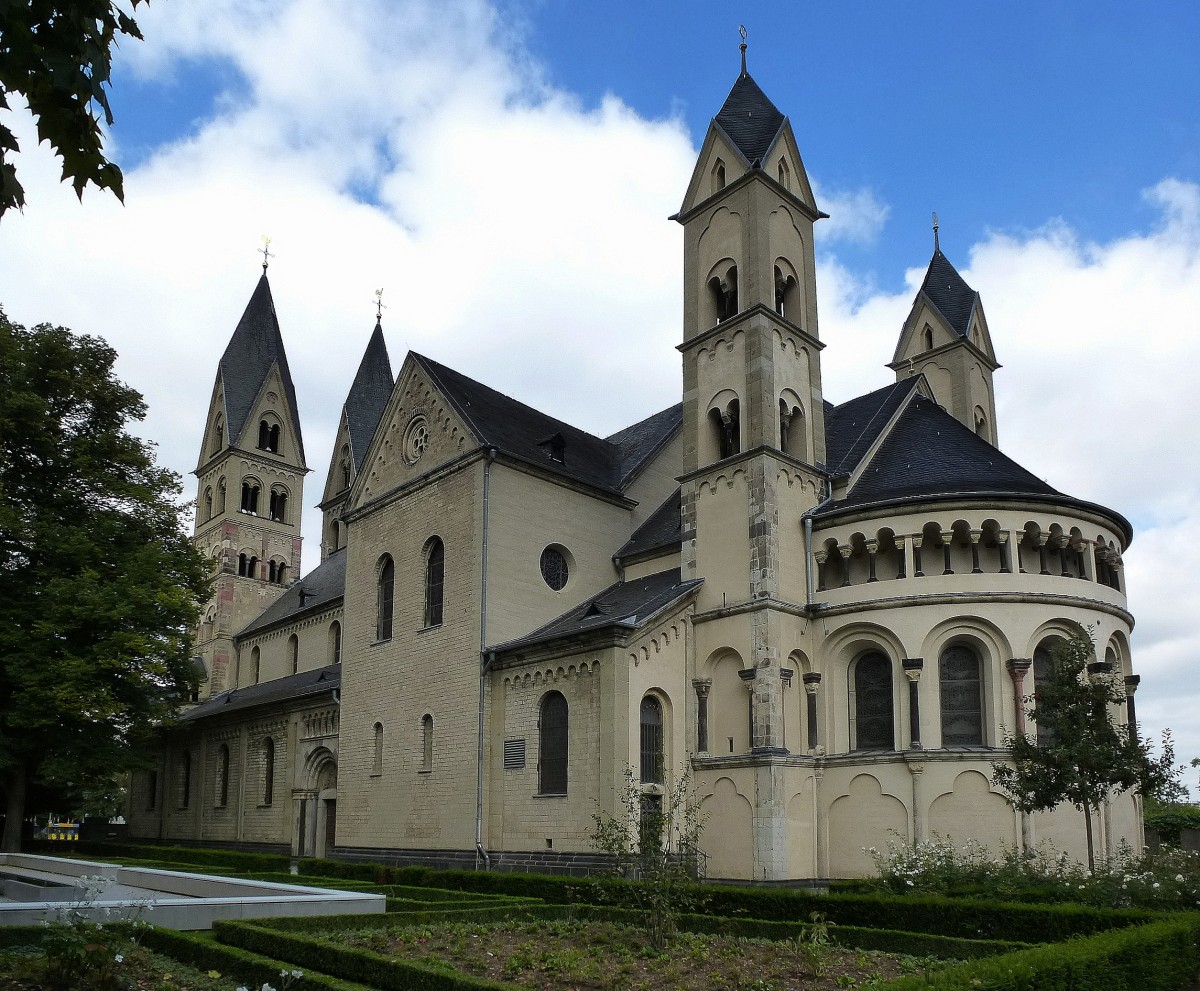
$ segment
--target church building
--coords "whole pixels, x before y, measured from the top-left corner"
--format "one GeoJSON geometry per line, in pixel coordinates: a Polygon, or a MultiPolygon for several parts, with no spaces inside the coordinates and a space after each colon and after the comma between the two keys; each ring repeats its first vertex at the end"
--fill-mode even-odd
{"type": "MultiPolygon", "coordinates": [[[[1133,531],[1119,513],[1061,493],[1001,452],[992,378],[1000,366],[980,297],[937,246],[890,358],[894,384],[835,406],[823,398],[813,230],[821,218],[790,123],[748,74],[743,67],[708,131],[675,220],[685,232],[681,402],[601,439],[418,354],[408,353],[395,375],[377,322],[343,404],[320,495],[319,565],[301,577],[301,510],[308,471],[298,404],[266,268],[219,362],[197,466],[196,542],[212,559],[216,582],[196,639],[205,677],[200,698],[165,735],[158,769],[134,776],[128,820],[132,837],[404,864],[585,871],[602,861],[588,842],[596,809],[615,811],[629,771],[651,805],[688,771],[704,819],[701,862],[708,878],[795,881],[859,876],[873,870],[867,848],[940,836],[1001,848],[1042,843],[1084,857],[1084,816],[1072,808],[1024,816],[989,781],[1007,733],[1037,731],[1026,712],[1055,640],[1090,630],[1099,669],[1125,680],[1130,720],[1134,687],[1122,558],[1133,531]]],[[[1111,799],[1093,823],[1099,851],[1141,845],[1140,802],[1128,794],[1111,799]]],[[[646,355],[673,376],[675,356],[646,355]]]]}

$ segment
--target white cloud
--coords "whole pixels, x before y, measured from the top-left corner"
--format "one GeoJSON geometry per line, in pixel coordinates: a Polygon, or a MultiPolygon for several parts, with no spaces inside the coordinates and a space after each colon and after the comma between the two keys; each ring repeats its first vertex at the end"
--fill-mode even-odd
{"type": "MultiPolygon", "coordinates": [[[[273,237],[271,279],[298,392],[310,465],[309,504],[321,489],[337,413],[373,322],[373,289],[385,287],[385,328],[395,365],[410,346],[596,433],[606,433],[678,400],[682,238],[666,217],[678,208],[696,154],[680,120],[646,121],[612,96],[591,110],[551,87],[485,2],[368,2],[352,5],[216,1],[202,5],[154,4],[139,16],[148,40],[121,52],[144,78],[181,85],[198,60],[225,62],[236,81],[188,136],[127,171],[127,206],[90,191],[80,207],[26,123],[20,124],[28,208],[0,225],[4,306],[21,323],[47,320],[105,336],[122,355],[119,371],[151,404],[146,434],[159,440],[162,460],[182,472],[194,466],[215,366],[255,282],[259,235],[273,237]]],[[[1103,244],[1083,244],[1061,220],[1024,234],[993,234],[955,263],[982,295],[1003,369],[996,375],[1000,438],[1006,451],[1064,492],[1111,506],[1131,518],[1140,532],[1126,558],[1136,629],[1134,661],[1146,680],[1137,702],[1148,727],[1172,723],[1183,755],[1200,754],[1188,664],[1200,654],[1200,635],[1188,626],[1199,606],[1184,537],[1200,525],[1200,465],[1186,432],[1195,418],[1193,370],[1200,361],[1200,188],[1167,178],[1144,195],[1160,213],[1157,227],[1103,244]]],[[[826,395],[837,402],[890,381],[887,362],[924,269],[907,272],[907,290],[887,295],[826,256],[818,270],[826,395]]],[[[878,239],[888,212],[872,191],[819,190],[822,245],[878,239]]],[[[309,511],[305,565],[316,561],[316,514],[309,511]]]]}

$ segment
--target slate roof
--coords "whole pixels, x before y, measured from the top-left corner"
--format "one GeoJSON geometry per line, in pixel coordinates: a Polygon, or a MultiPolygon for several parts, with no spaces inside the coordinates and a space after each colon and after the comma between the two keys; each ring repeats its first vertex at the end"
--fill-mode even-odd
{"type": "Polygon", "coordinates": [[[291,427],[299,449],[300,461],[305,462],[296,396],[267,277],[264,271],[219,363],[218,377],[223,385],[228,444],[235,445],[245,427],[247,419],[273,364],[278,366],[292,419],[291,427]]]}
{"type": "Polygon", "coordinates": [[[609,436],[606,440],[620,449],[620,462],[619,469],[622,487],[634,478],[644,466],[682,426],[682,403],[679,403],[609,436]]]}
{"type": "Polygon", "coordinates": [[[786,119],[784,114],[778,110],[748,73],[743,71],[736,80],[722,107],[714,119],[752,166],[761,162],[786,119]]]}
{"type": "Polygon", "coordinates": [[[304,672],[250,686],[228,690],[194,707],[180,716],[180,721],[188,722],[211,717],[220,716],[259,706],[308,697],[340,689],[341,665],[330,665],[319,669],[304,672]]]}
{"type": "Polygon", "coordinates": [[[377,321],[357,371],[344,405],[349,430],[352,455],[356,472],[360,470],[367,450],[382,418],[394,386],[394,379],[381,324],[377,321]]]}
{"type": "Polygon", "coordinates": [[[1028,495],[1065,497],[980,437],[925,396],[917,394],[912,399],[862,475],[845,499],[828,504],[817,516],[830,515],[850,507],[911,497],[975,494],[994,496],[1028,495]]]}
{"type": "Polygon", "coordinates": [[[825,410],[826,430],[827,466],[832,474],[841,474],[853,471],[887,424],[920,381],[916,376],[871,392],[835,407],[827,405],[825,410]]]}
{"type": "Polygon", "coordinates": [[[513,399],[429,358],[413,353],[413,358],[432,379],[473,432],[478,442],[567,478],[617,494],[622,493],[642,465],[679,428],[682,407],[672,407],[606,439],[597,437],[513,399]],[[563,461],[551,459],[549,441],[557,435],[562,438],[563,461]]]}
{"type": "Polygon", "coordinates": [[[980,295],[969,286],[939,248],[934,252],[920,291],[924,293],[958,335],[964,337],[968,334],[971,315],[980,295]]]}
{"type": "Polygon", "coordinates": [[[678,549],[683,538],[681,515],[681,492],[677,488],[635,531],[614,557],[624,560],[635,557],[641,554],[661,549],[670,548],[678,549]]]}
{"type": "Polygon", "coordinates": [[[346,553],[344,548],[332,554],[302,579],[291,586],[273,603],[236,634],[236,639],[242,639],[280,623],[292,621],[302,616],[318,612],[341,600],[344,596],[346,553]],[[301,592],[305,603],[301,607],[301,592]]]}
{"type": "Polygon", "coordinates": [[[679,568],[613,585],[524,637],[496,647],[495,651],[510,651],[553,640],[597,631],[614,626],[635,629],[702,584],[703,579],[683,581],[679,568]]]}

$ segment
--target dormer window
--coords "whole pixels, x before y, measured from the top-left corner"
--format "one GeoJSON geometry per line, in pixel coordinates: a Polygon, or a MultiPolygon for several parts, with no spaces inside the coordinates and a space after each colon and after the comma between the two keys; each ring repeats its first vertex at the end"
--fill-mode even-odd
{"type": "Polygon", "coordinates": [[[280,445],[280,429],[278,424],[272,424],[263,419],[259,426],[258,448],[267,452],[278,454],[280,445]]]}
{"type": "Polygon", "coordinates": [[[550,460],[561,464],[565,464],[565,451],[566,443],[561,433],[557,433],[538,443],[550,460]]]}

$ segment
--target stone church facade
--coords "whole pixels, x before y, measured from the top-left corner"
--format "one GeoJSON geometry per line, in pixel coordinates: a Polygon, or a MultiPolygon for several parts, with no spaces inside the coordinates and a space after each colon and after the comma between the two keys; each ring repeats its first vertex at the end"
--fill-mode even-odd
{"type": "MultiPolygon", "coordinates": [[[[1082,856],[1083,816],[1071,808],[1026,817],[989,785],[1005,734],[1026,727],[1026,704],[1055,639],[1090,629],[1101,662],[1126,682],[1130,720],[1134,687],[1121,557],[1133,534],[1120,514],[1060,493],[999,451],[993,381],[998,364],[980,298],[937,248],[890,361],[894,384],[836,406],[823,400],[813,230],[821,217],[790,124],[744,69],[710,127],[676,220],[684,228],[683,401],[606,438],[591,436],[419,354],[408,354],[394,379],[381,327],[376,324],[344,404],[321,495],[320,565],[300,579],[300,516],[307,468],[296,397],[265,270],[220,361],[199,457],[196,543],[214,558],[215,590],[197,636],[205,677],[201,700],[166,734],[158,770],[134,776],[129,817],[131,836],[403,863],[587,869],[592,812],[615,807],[628,767],[651,803],[689,768],[706,823],[702,843],[708,877],[779,881],[856,876],[872,869],[864,848],[943,835],[997,847],[1047,842],[1082,856]]],[[[1109,801],[1094,824],[1101,849],[1140,844],[1140,805],[1127,794],[1109,801]]]]}

